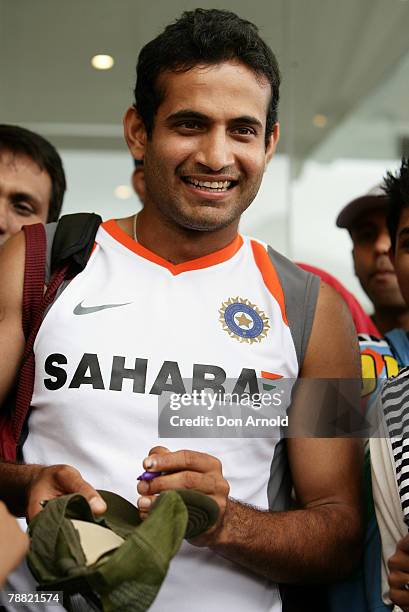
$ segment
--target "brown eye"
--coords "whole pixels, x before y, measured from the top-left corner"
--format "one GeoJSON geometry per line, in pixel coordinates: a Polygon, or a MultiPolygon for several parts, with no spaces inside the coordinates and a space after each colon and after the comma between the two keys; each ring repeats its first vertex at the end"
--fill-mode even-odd
{"type": "Polygon", "coordinates": [[[177,128],[183,131],[187,132],[188,131],[196,131],[201,130],[203,126],[198,122],[194,120],[186,120],[182,122],[178,124],[177,123],[177,128]]]}
{"type": "Polygon", "coordinates": [[[16,213],[21,216],[29,216],[34,213],[33,209],[32,209],[31,205],[25,202],[16,202],[13,204],[13,208],[16,213]]]}
{"type": "Polygon", "coordinates": [[[253,135],[256,133],[251,128],[245,127],[238,127],[240,128],[236,128],[235,132],[240,135],[245,135],[245,136],[249,135],[253,135]]]}

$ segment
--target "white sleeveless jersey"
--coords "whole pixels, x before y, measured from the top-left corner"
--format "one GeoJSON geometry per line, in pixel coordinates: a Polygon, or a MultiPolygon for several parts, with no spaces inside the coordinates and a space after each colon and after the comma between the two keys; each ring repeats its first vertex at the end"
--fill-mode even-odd
{"type": "MultiPolygon", "coordinates": [[[[28,437],[23,448],[26,463],[55,464],[65,463],[75,466],[94,487],[114,491],[136,504],[137,476],[143,471],[142,462],[151,447],[159,444],[174,450],[185,448],[205,452],[220,458],[233,498],[265,509],[269,508],[268,491],[278,440],[269,438],[158,438],[158,398],[162,390],[170,389],[190,393],[193,387],[224,373],[226,379],[239,380],[244,370],[259,379],[269,380],[276,377],[297,377],[299,367],[293,338],[287,320],[283,290],[265,244],[240,236],[220,251],[186,263],[172,265],[134,241],[113,221],[107,221],[99,228],[94,249],[86,268],[76,276],[50,308],[39,331],[35,344],[36,375],[28,437]]],[[[245,612],[281,611],[281,599],[276,586],[209,551],[185,543],[173,561],[152,610],[162,612],[241,610],[245,612]]]]}

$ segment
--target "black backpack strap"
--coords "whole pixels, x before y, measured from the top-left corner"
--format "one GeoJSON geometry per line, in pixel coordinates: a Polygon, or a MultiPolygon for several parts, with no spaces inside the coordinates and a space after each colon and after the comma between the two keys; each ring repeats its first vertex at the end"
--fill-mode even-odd
{"type": "Polygon", "coordinates": [[[51,275],[60,267],[70,261],[70,268],[74,275],[83,270],[87,263],[93,249],[95,238],[98,228],[102,221],[101,217],[94,213],[78,213],[63,216],[59,221],[54,236],[51,252],[51,263],[50,267],[51,275]]]}

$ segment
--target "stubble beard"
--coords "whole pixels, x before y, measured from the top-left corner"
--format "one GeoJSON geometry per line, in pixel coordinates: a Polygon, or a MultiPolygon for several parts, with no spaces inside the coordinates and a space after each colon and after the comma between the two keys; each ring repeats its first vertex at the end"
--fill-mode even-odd
{"type": "Polygon", "coordinates": [[[258,192],[261,181],[247,194],[243,194],[234,204],[230,204],[227,210],[222,202],[216,202],[212,204],[207,200],[190,207],[184,206],[183,201],[173,194],[166,191],[165,186],[161,187],[161,182],[159,178],[155,176],[157,189],[151,190],[146,184],[146,200],[151,206],[155,207],[165,221],[182,229],[190,231],[211,232],[221,230],[235,223],[238,225],[241,216],[250,205],[256,196],[258,192]]]}

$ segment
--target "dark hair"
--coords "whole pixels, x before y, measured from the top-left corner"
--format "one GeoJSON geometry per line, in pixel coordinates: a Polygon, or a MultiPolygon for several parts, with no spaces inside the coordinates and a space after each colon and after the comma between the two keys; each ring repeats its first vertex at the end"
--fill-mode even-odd
{"type": "Polygon", "coordinates": [[[18,126],[10,125],[0,124],[0,153],[7,151],[15,155],[24,155],[28,157],[37,164],[40,169],[47,172],[50,177],[52,186],[47,221],[48,222],[56,221],[60,214],[66,187],[66,181],[62,161],[54,146],[43,137],[27,129],[18,126]]]}
{"type": "Polygon", "coordinates": [[[409,158],[402,157],[400,169],[394,174],[388,171],[385,177],[383,188],[388,198],[388,206],[386,219],[392,246],[392,250],[395,250],[397,234],[402,209],[409,208],[409,158]]]}
{"type": "Polygon", "coordinates": [[[271,86],[272,93],[266,120],[266,146],[277,118],[280,78],[278,63],[272,51],[261,38],[255,25],[226,10],[211,9],[207,10],[199,8],[193,11],[184,12],[180,18],[166,27],[162,33],[143,47],[139,55],[137,67],[137,78],[134,92],[135,96],[135,107],[142,119],[149,139],[152,135],[155,113],[163,100],[164,92],[157,89],[157,78],[165,71],[187,71],[198,65],[214,64],[237,59],[252,69],[254,73],[267,79],[271,86]]]}

